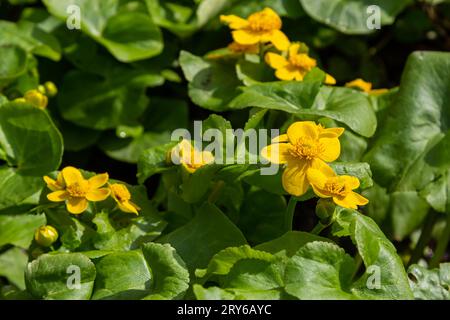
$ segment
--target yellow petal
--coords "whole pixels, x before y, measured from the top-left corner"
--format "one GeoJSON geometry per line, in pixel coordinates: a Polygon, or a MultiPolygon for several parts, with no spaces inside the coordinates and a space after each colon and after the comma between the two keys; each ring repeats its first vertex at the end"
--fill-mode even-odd
{"type": "Polygon", "coordinates": [[[302,71],[298,69],[299,70],[296,70],[294,79],[297,81],[303,81],[304,77],[306,74],[306,72],[302,71]]]}
{"type": "Polygon", "coordinates": [[[330,85],[335,85],[336,83],[336,79],[330,75],[328,74],[327,75],[326,73],[325,84],[330,85]]]}
{"type": "Polygon", "coordinates": [[[274,143],[288,142],[289,140],[287,134],[284,134],[280,135],[272,139],[271,142],[274,143]]]}
{"type": "Polygon", "coordinates": [[[134,204],[129,201],[125,201],[123,202],[119,202],[118,205],[119,209],[124,212],[131,213],[133,213],[137,215],[139,214],[138,211],[138,210],[134,205],[134,204]]]}
{"type": "Polygon", "coordinates": [[[281,31],[279,30],[273,30],[270,39],[270,41],[278,50],[283,51],[287,50],[289,48],[290,42],[286,35],[281,31]]]}
{"type": "Polygon", "coordinates": [[[334,197],[333,200],[335,203],[343,207],[353,209],[357,209],[357,206],[367,205],[366,204],[370,201],[357,193],[353,192],[350,192],[349,194],[342,198],[334,197]]]}
{"type": "Polygon", "coordinates": [[[62,187],[58,185],[57,181],[56,181],[51,178],[47,176],[44,176],[43,178],[47,186],[51,191],[55,191],[63,189],[62,188],[62,187]]]}
{"type": "Polygon", "coordinates": [[[306,170],[308,166],[306,162],[300,161],[295,161],[297,162],[292,161],[287,167],[284,171],[282,177],[282,184],[284,189],[290,194],[296,196],[300,196],[304,194],[308,189],[309,185],[306,174],[306,170]]]}
{"type": "Polygon", "coordinates": [[[286,163],[292,158],[290,153],[289,150],[291,149],[291,145],[287,143],[274,143],[276,144],[272,144],[265,147],[261,150],[261,156],[273,163],[276,164],[282,164],[286,163]]]}
{"type": "Polygon", "coordinates": [[[275,75],[279,80],[290,81],[295,79],[297,72],[297,70],[289,67],[290,66],[287,66],[276,70],[275,75]]]}
{"type": "Polygon", "coordinates": [[[61,171],[60,171],[57,176],[57,180],[56,181],[60,187],[61,186],[63,189],[65,186],[65,184],[63,176],[61,171]]]}
{"type": "Polygon", "coordinates": [[[359,188],[360,184],[360,182],[358,178],[353,176],[341,176],[344,178],[345,184],[351,188],[351,190],[353,190],[359,188]]]}
{"type": "Polygon", "coordinates": [[[319,159],[314,159],[311,164],[311,168],[319,170],[320,172],[328,178],[337,176],[336,174],[330,166],[323,161],[319,159]]]}
{"type": "Polygon", "coordinates": [[[68,211],[73,214],[80,214],[86,210],[88,206],[88,201],[84,198],[74,198],[72,197],[68,199],[66,206],[68,211]]]}
{"type": "Polygon", "coordinates": [[[336,160],[340,155],[340,143],[338,139],[336,138],[320,138],[319,140],[323,147],[323,151],[319,156],[320,158],[326,162],[332,162],[336,160]]]}
{"type": "Polygon", "coordinates": [[[344,128],[338,127],[336,128],[322,128],[320,131],[320,137],[323,138],[337,138],[342,135],[345,130],[344,128]]]}
{"type": "Polygon", "coordinates": [[[249,30],[244,29],[242,30],[233,31],[232,34],[234,41],[242,45],[252,45],[257,43],[260,41],[260,37],[259,33],[253,32],[249,30]]]}
{"type": "Polygon", "coordinates": [[[299,53],[298,52],[300,48],[300,44],[298,43],[294,43],[289,46],[289,56],[294,56],[299,53]]]}
{"type": "Polygon", "coordinates": [[[389,92],[389,89],[373,89],[375,90],[371,90],[369,93],[372,95],[381,95],[389,92]]]}
{"type": "Polygon", "coordinates": [[[70,167],[65,167],[62,171],[62,173],[64,180],[67,185],[70,185],[75,183],[79,183],[83,181],[84,179],[81,173],[78,169],[68,166],[70,167]]]}
{"type": "Polygon", "coordinates": [[[311,168],[307,170],[307,176],[309,183],[318,188],[319,189],[324,189],[325,184],[327,180],[327,176],[324,175],[320,170],[311,168]]]}
{"type": "Polygon", "coordinates": [[[105,200],[109,196],[111,192],[110,189],[106,188],[99,188],[101,189],[96,189],[92,190],[86,194],[86,199],[90,201],[95,201],[93,202],[101,201],[105,200]]]}
{"type": "Polygon", "coordinates": [[[92,177],[88,179],[90,189],[97,189],[101,187],[106,184],[109,178],[109,177],[108,173],[102,173],[104,174],[99,174],[92,177]]]}
{"type": "Polygon", "coordinates": [[[47,199],[53,202],[61,202],[67,200],[69,196],[68,192],[64,190],[58,190],[60,191],[55,191],[47,195],[47,199]]]}
{"type": "Polygon", "coordinates": [[[265,56],[265,60],[267,64],[271,67],[275,69],[279,69],[285,67],[288,63],[288,61],[282,56],[278,54],[272,52],[268,52],[265,56]]]}
{"type": "Polygon", "coordinates": [[[372,83],[364,81],[364,80],[359,78],[345,84],[347,85],[344,86],[351,88],[356,88],[368,93],[371,91],[372,87],[372,83]]]}
{"type": "Polygon", "coordinates": [[[301,121],[293,123],[289,128],[288,127],[287,134],[291,143],[295,143],[299,138],[309,138],[314,140],[318,138],[319,133],[318,132],[317,125],[312,121],[301,121]]]}
{"type": "Polygon", "coordinates": [[[247,27],[248,26],[248,22],[247,20],[242,18],[235,15],[221,15],[220,17],[220,21],[227,24],[232,29],[242,29],[247,27]]]}

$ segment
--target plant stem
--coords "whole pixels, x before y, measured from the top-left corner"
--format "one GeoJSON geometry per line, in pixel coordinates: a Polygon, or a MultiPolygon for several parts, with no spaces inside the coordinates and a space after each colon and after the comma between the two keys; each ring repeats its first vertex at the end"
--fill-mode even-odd
{"type": "Polygon", "coordinates": [[[286,214],[285,227],[286,231],[292,231],[293,225],[293,221],[297,200],[294,196],[291,196],[289,201],[288,204],[286,214]]]}
{"type": "Polygon", "coordinates": [[[325,225],[320,222],[317,223],[317,224],[310,233],[317,235],[318,235],[329,225],[325,225]]]}
{"type": "Polygon", "coordinates": [[[437,218],[437,212],[431,209],[427,215],[418,241],[409,261],[407,266],[409,266],[415,263],[422,257],[424,249],[429,242],[431,238],[431,234],[435,223],[437,218]]]}
{"type": "Polygon", "coordinates": [[[208,202],[213,204],[216,202],[222,188],[225,184],[225,182],[221,180],[219,181],[217,181],[213,187],[213,189],[210,194],[208,198],[208,202]]]}
{"type": "Polygon", "coordinates": [[[447,218],[446,225],[445,229],[442,232],[438,240],[437,246],[432,259],[431,259],[429,267],[434,268],[438,267],[439,264],[443,256],[444,255],[449,242],[450,236],[450,214],[447,214],[447,218]]]}

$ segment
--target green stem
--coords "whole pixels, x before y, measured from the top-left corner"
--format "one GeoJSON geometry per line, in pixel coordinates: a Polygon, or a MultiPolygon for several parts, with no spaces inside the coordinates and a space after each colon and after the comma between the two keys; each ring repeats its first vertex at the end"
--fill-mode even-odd
{"type": "Polygon", "coordinates": [[[327,227],[329,226],[327,225],[325,225],[320,222],[317,223],[317,224],[310,233],[317,235],[318,235],[327,227]]]}
{"type": "Polygon", "coordinates": [[[430,210],[426,218],[417,244],[413,252],[409,261],[408,266],[409,266],[415,263],[422,257],[424,249],[429,242],[431,238],[431,234],[435,223],[437,218],[437,212],[433,210],[430,210]]]}
{"type": "Polygon", "coordinates": [[[434,268],[438,267],[440,262],[442,259],[443,255],[444,255],[449,242],[450,236],[450,214],[447,214],[447,218],[446,225],[445,229],[442,232],[438,240],[437,246],[435,251],[433,257],[430,262],[430,268],[434,268]]]}
{"type": "Polygon", "coordinates": [[[291,196],[289,201],[288,204],[286,213],[285,228],[288,231],[292,231],[293,225],[293,221],[297,200],[294,196],[291,196]]]}
{"type": "Polygon", "coordinates": [[[208,198],[208,202],[213,204],[216,202],[221,190],[225,184],[225,182],[221,180],[216,182],[208,198]]]}

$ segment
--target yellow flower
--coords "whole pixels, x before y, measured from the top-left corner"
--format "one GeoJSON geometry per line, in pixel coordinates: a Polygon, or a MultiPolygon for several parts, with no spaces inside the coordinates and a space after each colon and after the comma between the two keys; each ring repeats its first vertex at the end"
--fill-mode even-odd
{"type": "Polygon", "coordinates": [[[47,96],[46,96],[37,90],[30,90],[25,93],[24,97],[25,101],[40,109],[44,109],[46,108],[48,104],[48,100],[47,96]]]}
{"type": "Polygon", "coordinates": [[[35,240],[38,244],[42,246],[47,247],[51,246],[58,238],[58,234],[57,230],[53,227],[49,225],[45,226],[42,226],[37,229],[34,236],[35,240]]]}
{"type": "Polygon", "coordinates": [[[280,30],[282,26],[282,21],[275,11],[269,8],[266,8],[261,11],[252,14],[246,19],[244,19],[235,15],[221,15],[220,20],[229,25],[230,28],[234,30],[232,34],[234,41],[242,45],[254,45],[260,43],[272,43],[278,50],[283,51],[288,49],[289,41],[285,34],[280,30]]]}
{"type": "Polygon", "coordinates": [[[139,214],[138,212],[140,209],[137,205],[130,201],[131,199],[131,195],[129,191],[125,185],[116,183],[114,184],[109,185],[109,189],[111,190],[111,195],[112,197],[116,202],[118,206],[121,211],[129,213],[133,213],[137,215],[139,214]]]}
{"type": "Polygon", "coordinates": [[[249,45],[244,45],[237,43],[235,41],[228,45],[229,52],[230,51],[233,53],[238,53],[236,54],[245,53],[255,54],[259,53],[259,47],[257,44],[249,45]]]}
{"type": "Polygon", "coordinates": [[[352,190],[359,188],[360,184],[358,178],[346,175],[338,176],[330,167],[317,170],[313,168],[308,170],[307,177],[316,195],[322,198],[332,198],[335,203],[340,206],[345,208],[356,209],[358,205],[366,205],[369,201],[365,198],[357,193],[353,192],[352,190]]]}
{"type": "Polygon", "coordinates": [[[200,152],[195,149],[187,139],[183,139],[179,144],[172,149],[168,155],[170,162],[178,163],[182,164],[185,169],[190,173],[194,173],[197,169],[214,161],[214,157],[211,152],[207,151],[200,152]]]}
{"type": "Polygon", "coordinates": [[[386,89],[376,89],[372,90],[372,83],[364,81],[364,80],[359,78],[345,84],[346,87],[359,89],[369,94],[376,95],[382,94],[387,92],[390,90],[386,89]]]}
{"type": "Polygon", "coordinates": [[[56,86],[53,82],[49,81],[48,81],[44,83],[45,92],[47,96],[52,97],[56,96],[58,92],[58,90],[56,86]]]}
{"type": "Polygon", "coordinates": [[[329,168],[326,162],[331,162],[337,159],[340,154],[340,143],[338,138],[343,132],[344,128],[325,128],[310,121],[294,122],[288,129],[287,133],[274,138],[271,145],[267,146],[261,151],[261,155],[273,163],[286,165],[282,178],[282,183],[285,190],[289,193],[295,196],[301,196],[307,191],[309,184],[307,177],[307,169],[314,168],[320,170],[326,170],[329,168]]]}
{"type": "Polygon", "coordinates": [[[48,177],[44,177],[44,181],[46,182],[49,189],[54,191],[46,196],[51,202],[61,202],[66,201],[66,206],[68,211],[73,214],[79,214],[85,211],[88,206],[88,201],[96,202],[105,200],[110,194],[110,190],[107,188],[100,188],[106,184],[109,178],[107,173],[96,175],[86,180],[78,169],[69,166],[62,170],[56,181],[53,180],[48,177]]]}
{"type": "MultiPolygon", "coordinates": [[[[302,81],[306,75],[308,73],[315,67],[317,66],[317,61],[309,56],[305,53],[299,52],[301,46],[300,43],[294,43],[289,46],[287,58],[279,54],[268,52],[265,56],[266,63],[274,69],[276,70],[275,75],[278,79],[288,81],[293,80],[302,81]]],[[[325,83],[331,85],[336,84],[336,80],[332,76],[327,74],[326,76],[325,83]]]]}

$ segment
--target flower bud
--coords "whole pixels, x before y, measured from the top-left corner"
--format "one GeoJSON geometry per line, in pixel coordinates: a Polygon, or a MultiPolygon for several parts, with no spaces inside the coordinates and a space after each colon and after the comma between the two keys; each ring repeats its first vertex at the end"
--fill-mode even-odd
{"type": "Polygon", "coordinates": [[[44,84],[46,95],[49,97],[53,97],[57,95],[58,91],[58,90],[56,86],[53,82],[49,81],[48,81],[44,84]]]}
{"type": "Polygon", "coordinates": [[[24,99],[29,103],[41,109],[45,109],[47,106],[48,102],[48,98],[37,90],[31,90],[27,92],[26,92],[24,96],[24,99]]]}
{"type": "Polygon", "coordinates": [[[42,246],[47,247],[51,246],[58,238],[58,234],[57,230],[53,227],[49,225],[45,226],[42,226],[37,229],[35,233],[35,239],[38,244],[42,246]]]}
{"type": "Polygon", "coordinates": [[[320,220],[322,224],[329,224],[333,216],[336,207],[334,203],[329,199],[320,199],[317,203],[315,212],[317,216],[320,220]]]}

